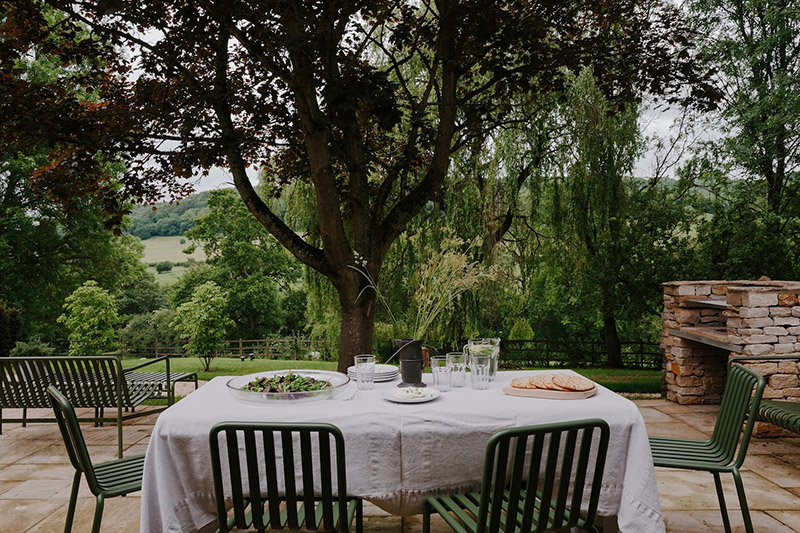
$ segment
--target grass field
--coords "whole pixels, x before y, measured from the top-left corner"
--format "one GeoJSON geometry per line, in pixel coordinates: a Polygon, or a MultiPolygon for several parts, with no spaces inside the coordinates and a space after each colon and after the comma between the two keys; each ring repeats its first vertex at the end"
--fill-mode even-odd
{"type": "Polygon", "coordinates": [[[163,273],[158,273],[154,267],[149,267],[146,269],[155,276],[157,282],[163,287],[168,287],[175,283],[178,279],[187,269],[186,267],[178,266],[174,266],[171,271],[163,273]]]}
{"type": "MultiPolygon", "coordinates": [[[[242,361],[237,358],[220,358],[213,359],[210,372],[202,372],[202,362],[196,358],[174,358],[170,360],[171,372],[197,372],[200,380],[208,380],[220,375],[242,375],[262,371],[282,370],[295,368],[304,369],[336,370],[337,362],[313,361],[276,360],[258,359],[254,361],[242,361]]],[[[576,372],[616,392],[624,393],[651,394],[660,392],[661,370],[610,369],[606,368],[576,368],[576,372]]],[[[129,367],[142,362],[139,358],[123,359],[123,367],[129,367]]],[[[151,367],[147,367],[148,371],[164,370],[164,364],[160,363],[151,367]]]]}
{"type": "Polygon", "coordinates": [[[185,262],[191,258],[197,261],[205,261],[206,257],[201,247],[197,248],[194,253],[187,255],[181,251],[191,244],[188,240],[182,245],[179,240],[186,238],[179,236],[165,236],[163,237],[154,237],[141,241],[144,246],[144,261],[147,263],[155,263],[164,261],[179,262],[185,262]]]}

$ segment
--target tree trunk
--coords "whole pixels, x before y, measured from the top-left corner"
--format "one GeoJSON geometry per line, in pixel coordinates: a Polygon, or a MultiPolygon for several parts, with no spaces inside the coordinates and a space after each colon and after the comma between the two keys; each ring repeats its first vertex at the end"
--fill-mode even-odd
{"type": "Polygon", "coordinates": [[[604,334],[609,366],[617,368],[623,367],[621,352],[621,344],[616,324],[614,312],[607,308],[603,310],[603,318],[604,334]]]}
{"type": "Polygon", "coordinates": [[[339,342],[339,357],[337,371],[346,373],[349,366],[353,365],[355,355],[373,353],[374,320],[376,296],[374,291],[366,290],[353,304],[342,300],[342,313],[341,334],[339,342]]]}

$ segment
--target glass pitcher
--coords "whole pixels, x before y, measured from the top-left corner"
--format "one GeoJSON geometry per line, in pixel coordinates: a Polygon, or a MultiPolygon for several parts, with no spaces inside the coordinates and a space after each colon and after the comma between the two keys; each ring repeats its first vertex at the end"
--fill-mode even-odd
{"type": "Polygon", "coordinates": [[[490,357],[489,375],[489,381],[494,381],[497,372],[500,347],[500,338],[479,338],[477,339],[470,339],[463,349],[465,354],[474,355],[472,354],[487,355],[490,357]]]}

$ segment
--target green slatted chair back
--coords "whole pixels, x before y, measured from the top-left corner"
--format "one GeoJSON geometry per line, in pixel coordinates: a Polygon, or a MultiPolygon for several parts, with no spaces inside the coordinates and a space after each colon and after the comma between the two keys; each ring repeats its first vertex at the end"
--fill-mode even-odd
{"type": "Polygon", "coordinates": [[[47,393],[53,410],[71,463],[75,470],[84,474],[91,491],[95,495],[99,494],[100,490],[79,423],[73,407],[68,399],[57,389],[53,386],[48,386],[47,393]]]}
{"type": "Polygon", "coordinates": [[[765,385],[765,379],[755,372],[739,364],[733,364],[728,373],[726,385],[716,423],[710,441],[717,455],[717,459],[726,464],[733,462],[735,457],[735,467],[740,467],[744,461],[752,432],[758,414],[752,410],[759,405],[765,385]]]}
{"type": "Polygon", "coordinates": [[[577,526],[585,528],[592,525],[595,519],[608,445],[609,431],[607,423],[599,418],[579,421],[505,429],[493,435],[487,446],[477,523],[477,533],[518,532],[543,531],[577,526]],[[588,505],[581,509],[588,484],[588,505]],[[587,472],[591,472],[591,481],[587,480],[587,472]],[[516,523],[508,523],[513,516],[516,523]]]}
{"type": "Polygon", "coordinates": [[[234,527],[241,529],[254,528],[261,532],[267,529],[300,529],[305,522],[305,530],[349,531],[344,439],[338,427],[328,424],[283,424],[226,422],[215,425],[210,432],[211,459],[220,533],[229,531],[234,527]],[[226,495],[223,489],[226,485],[230,487],[233,504],[233,516],[229,518],[225,506],[226,495]],[[259,464],[264,465],[264,476],[259,468],[259,464]],[[315,500],[315,485],[319,494],[315,500]]]}
{"type": "Polygon", "coordinates": [[[127,389],[119,378],[123,375],[120,360],[114,356],[92,357],[30,357],[0,358],[0,383],[1,387],[0,398],[2,407],[27,407],[50,408],[50,401],[45,389],[49,386],[55,386],[67,398],[74,407],[113,406],[117,404],[117,397],[122,395],[122,405],[132,404],[127,389]]]}

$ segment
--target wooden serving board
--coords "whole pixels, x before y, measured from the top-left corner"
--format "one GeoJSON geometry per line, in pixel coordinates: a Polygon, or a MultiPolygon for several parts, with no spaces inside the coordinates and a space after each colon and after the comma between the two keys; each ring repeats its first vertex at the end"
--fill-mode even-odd
{"type": "Polygon", "coordinates": [[[505,394],[513,396],[535,398],[569,400],[586,399],[596,394],[597,390],[596,386],[587,391],[562,391],[539,389],[527,389],[515,388],[508,384],[502,389],[505,394]]]}

